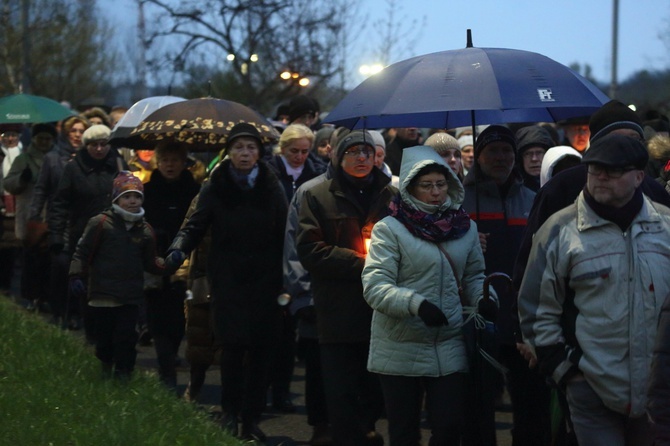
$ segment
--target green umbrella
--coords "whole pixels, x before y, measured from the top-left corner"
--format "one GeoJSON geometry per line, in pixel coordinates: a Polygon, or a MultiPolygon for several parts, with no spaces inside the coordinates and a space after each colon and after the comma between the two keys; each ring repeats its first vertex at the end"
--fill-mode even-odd
{"type": "Polygon", "coordinates": [[[56,101],[45,97],[26,94],[17,94],[0,98],[0,123],[4,124],[9,123],[42,123],[59,121],[73,114],[71,110],[56,101]]]}

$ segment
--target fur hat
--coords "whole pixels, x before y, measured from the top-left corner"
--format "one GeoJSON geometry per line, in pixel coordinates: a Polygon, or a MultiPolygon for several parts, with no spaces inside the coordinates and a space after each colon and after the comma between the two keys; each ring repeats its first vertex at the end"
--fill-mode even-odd
{"type": "Polygon", "coordinates": [[[634,166],[638,169],[645,169],[649,159],[649,154],[644,144],[640,141],[631,137],[619,134],[613,134],[609,133],[596,139],[590,146],[582,158],[582,163],[588,164],[592,163],[596,164],[600,164],[611,167],[618,167],[622,168],[630,166],[634,166]]]}
{"type": "Polygon", "coordinates": [[[484,130],[476,139],[474,150],[474,156],[477,160],[479,156],[484,148],[491,143],[499,141],[509,143],[516,154],[517,146],[517,142],[514,133],[507,127],[500,125],[491,125],[484,130]]]}
{"type": "Polygon", "coordinates": [[[85,145],[92,141],[105,140],[109,140],[111,133],[110,128],[104,125],[100,124],[101,125],[94,125],[86,129],[84,133],[82,138],[84,145],[85,145]]]}
{"type": "Polygon", "coordinates": [[[51,135],[54,139],[57,137],[57,133],[56,129],[53,125],[49,124],[42,123],[38,123],[33,125],[31,129],[31,136],[35,136],[41,133],[47,133],[51,135]]]}
{"type": "Polygon", "coordinates": [[[114,179],[113,181],[112,194],[112,203],[116,202],[118,198],[127,193],[132,192],[138,192],[143,199],[144,197],[143,192],[144,188],[141,180],[128,171],[120,171],[114,179]]]}
{"type": "Polygon", "coordinates": [[[239,137],[248,137],[257,140],[259,147],[259,156],[261,159],[264,155],[264,146],[261,137],[260,133],[257,128],[253,125],[248,123],[243,122],[237,124],[232,128],[228,134],[226,142],[226,152],[227,154],[234,140],[239,137]]]}
{"type": "Polygon", "coordinates": [[[641,120],[637,114],[627,106],[618,100],[611,100],[603,106],[591,116],[589,123],[591,144],[601,137],[617,129],[631,129],[639,133],[640,137],[644,139],[644,133],[641,120]]]}
{"type": "Polygon", "coordinates": [[[370,146],[373,150],[375,149],[374,142],[372,135],[368,132],[363,130],[355,130],[350,133],[340,140],[337,147],[337,157],[340,162],[343,157],[346,150],[350,147],[363,144],[370,146]]]}
{"type": "Polygon", "coordinates": [[[308,113],[315,114],[317,110],[317,106],[315,102],[310,98],[304,95],[299,95],[292,98],[289,103],[289,123],[291,123],[300,117],[308,113]]]}

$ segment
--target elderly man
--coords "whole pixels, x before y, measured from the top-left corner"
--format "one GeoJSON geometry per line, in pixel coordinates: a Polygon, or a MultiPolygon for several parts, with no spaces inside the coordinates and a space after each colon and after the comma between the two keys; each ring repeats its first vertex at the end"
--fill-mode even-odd
{"type": "Polygon", "coordinates": [[[650,445],[650,427],[645,411],[647,385],[659,312],[664,299],[670,290],[670,209],[653,202],[642,193],[641,186],[649,154],[639,139],[612,133],[595,140],[582,159],[588,171],[586,186],[575,203],[551,216],[535,234],[528,263],[519,294],[519,314],[523,337],[535,351],[540,372],[565,387],[572,420],[579,444],[590,445],[650,445]]]}
{"type": "Polygon", "coordinates": [[[332,178],[305,190],[299,213],[299,226],[296,233],[296,244],[300,262],[310,274],[323,370],[324,386],[334,443],[340,445],[380,444],[381,436],[375,432],[375,423],[381,414],[382,402],[380,385],[376,376],[367,371],[367,357],[369,348],[372,311],[364,299],[361,275],[367,251],[366,244],[374,224],[387,215],[388,203],[397,191],[389,183],[391,179],[374,166],[375,148],[371,134],[364,131],[355,131],[339,140],[336,152],[338,163],[332,178]]]}

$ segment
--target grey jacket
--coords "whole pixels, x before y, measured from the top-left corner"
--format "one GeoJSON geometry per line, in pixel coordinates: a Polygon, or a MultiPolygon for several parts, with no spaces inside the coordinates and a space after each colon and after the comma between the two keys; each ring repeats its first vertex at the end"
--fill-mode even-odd
{"type": "Polygon", "coordinates": [[[623,233],[616,224],[601,218],[587,205],[582,191],[575,203],[551,216],[536,233],[518,299],[519,315],[523,337],[537,352],[539,370],[560,383],[576,366],[607,407],[619,413],[632,416],[642,416],[645,411],[647,385],[658,317],[664,299],[670,291],[670,208],[651,202],[645,195],[643,205],[628,231],[623,233]]]}

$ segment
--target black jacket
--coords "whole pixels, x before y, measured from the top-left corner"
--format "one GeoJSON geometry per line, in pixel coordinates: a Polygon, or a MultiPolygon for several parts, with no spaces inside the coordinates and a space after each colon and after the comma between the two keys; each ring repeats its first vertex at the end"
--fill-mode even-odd
{"type": "Polygon", "coordinates": [[[53,202],[52,212],[48,218],[49,236],[49,245],[62,245],[72,252],[82,234],[89,219],[111,206],[112,182],[118,171],[119,161],[126,170],[127,166],[115,149],[111,149],[105,159],[100,162],[96,162],[88,155],[87,148],[79,150],[73,159],[65,165],[53,202]]]}
{"type": "Polygon", "coordinates": [[[282,289],[282,264],[283,242],[287,211],[287,204],[284,192],[275,175],[263,161],[258,161],[259,171],[255,185],[251,190],[243,190],[234,182],[230,172],[230,160],[224,160],[213,172],[199,193],[195,210],[175,238],[168,251],[181,250],[188,254],[195,249],[211,226],[211,239],[207,263],[207,275],[210,286],[215,337],[219,344],[251,344],[260,345],[272,343],[278,332],[281,310],[276,300],[282,289]]]}
{"type": "Polygon", "coordinates": [[[374,167],[372,174],[374,178],[369,193],[369,211],[365,211],[351,188],[346,186],[340,168],[334,177],[307,190],[301,203],[296,240],[297,252],[302,265],[310,272],[313,297],[317,314],[319,339],[321,343],[338,343],[369,342],[372,310],[364,299],[361,276],[366,256],[365,238],[369,238],[374,224],[388,214],[388,204],[397,191],[390,183],[390,178],[374,167]]]}
{"type": "Polygon", "coordinates": [[[286,168],[282,159],[281,155],[276,155],[268,160],[268,165],[273,169],[284,189],[288,202],[290,202],[297,188],[307,181],[325,172],[327,166],[316,162],[309,158],[308,157],[305,163],[302,172],[298,179],[294,181],[292,176],[287,173],[286,168]]]}

